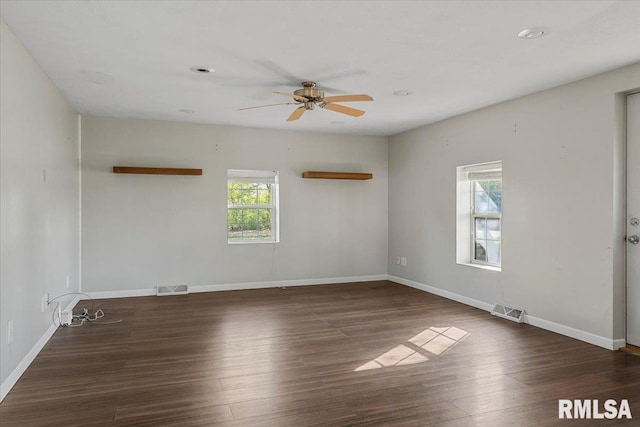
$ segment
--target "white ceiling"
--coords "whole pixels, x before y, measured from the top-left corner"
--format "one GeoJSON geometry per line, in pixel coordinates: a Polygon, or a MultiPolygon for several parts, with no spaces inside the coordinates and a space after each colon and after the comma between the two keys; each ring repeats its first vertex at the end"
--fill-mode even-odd
{"type": "Polygon", "coordinates": [[[390,135],[431,122],[640,61],[640,1],[228,1],[1,1],[1,16],[79,113],[83,114],[182,121],[255,127],[377,135],[390,135]],[[295,106],[289,105],[242,111],[237,108],[289,101],[272,91],[293,92],[302,80],[314,80],[327,94],[368,93],[376,101],[344,104],[367,111],[359,119],[320,109],[307,112],[298,122],[285,122],[295,106]],[[548,35],[534,40],[522,40],[515,36],[522,29],[537,26],[549,27],[548,35]],[[191,73],[190,66],[212,67],[217,72],[206,75],[191,73]],[[409,90],[412,95],[401,97],[391,94],[398,90],[409,90]],[[186,115],[180,109],[196,110],[186,115]]]}

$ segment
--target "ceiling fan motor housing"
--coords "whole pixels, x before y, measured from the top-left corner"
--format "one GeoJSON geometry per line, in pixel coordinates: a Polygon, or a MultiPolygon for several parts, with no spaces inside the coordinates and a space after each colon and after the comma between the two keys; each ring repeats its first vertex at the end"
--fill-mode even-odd
{"type": "Polygon", "coordinates": [[[308,100],[313,102],[317,102],[321,101],[324,96],[324,91],[315,88],[316,84],[313,82],[302,82],[303,89],[299,89],[293,92],[295,95],[307,98],[308,100]]]}

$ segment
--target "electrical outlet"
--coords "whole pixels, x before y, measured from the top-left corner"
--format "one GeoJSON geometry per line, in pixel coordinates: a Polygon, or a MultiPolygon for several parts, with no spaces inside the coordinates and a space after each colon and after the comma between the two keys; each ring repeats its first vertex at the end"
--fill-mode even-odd
{"type": "Polygon", "coordinates": [[[13,319],[12,319],[8,321],[7,326],[7,344],[11,344],[13,340],[14,334],[14,323],[13,319]]]}
{"type": "Polygon", "coordinates": [[[49,302],[49,294],[47,293],[41,297],[41,312],[45,312],[48,306],[49,302]]]}
{"type": "Polygon", "coordinates": [[[403,266],[407,266],[407,258],[405,257],[401,257],[401,265],[403,266]]]}
{"type": "Polygon", "coordinates": [[[396,258],[396,264],[399,265],[401,264],[401,258],[402,257],[398,256],[396,258]]]}
{"type": "Polygon", "coordinates": [[[66,278],[66,288],[69,289],[70,287],[70,275],[67,275],[66,278]]]}

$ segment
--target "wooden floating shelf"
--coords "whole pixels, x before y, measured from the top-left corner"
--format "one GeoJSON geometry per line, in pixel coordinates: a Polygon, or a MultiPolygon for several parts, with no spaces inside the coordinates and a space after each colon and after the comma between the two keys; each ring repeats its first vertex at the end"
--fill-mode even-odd
{"type": "Polygon", "coordinates": [[[182,168],[166,168],[144,167],[113,166],[113,173],[124,174],[142,174],[165,175],[202,175],[202,169],[182,168]]]}
{"type": "Polygon", "coordinates": [[[358,173],[336,172],[307,171],[302,173],[302,178],[328,179],[335,179],[358,180],[368,180],[373,178],[373,173],[358,173]]]}

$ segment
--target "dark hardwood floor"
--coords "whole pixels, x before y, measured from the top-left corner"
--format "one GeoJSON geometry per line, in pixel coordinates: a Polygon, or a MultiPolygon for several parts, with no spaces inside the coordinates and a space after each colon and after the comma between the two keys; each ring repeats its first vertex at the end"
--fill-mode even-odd
{"type": "MultiPolygon", "coordinates": [[[[496,318],[486,312],[389,281],[193,294],[185,296],[127,298],[95,301],[95,308],[102,308],[106,315],[100,322],[122,319],[122,323],[60,328],[0,405],[1,426],[349,426],[527,426],[640,425],[640,357],[622,352],[613,352],[537,328],[496,318]],[[629,399],[633,420],[558,420],[558,403],[558,399],[629,399]]],[[[89,302],[81,302],[77,308],[89,307],[89,302]]]]}

